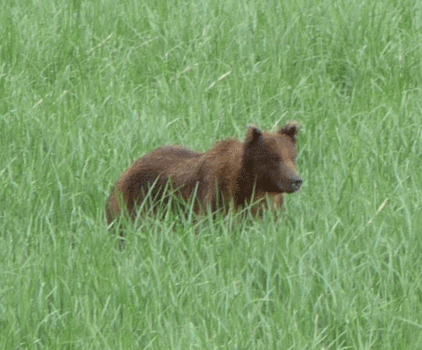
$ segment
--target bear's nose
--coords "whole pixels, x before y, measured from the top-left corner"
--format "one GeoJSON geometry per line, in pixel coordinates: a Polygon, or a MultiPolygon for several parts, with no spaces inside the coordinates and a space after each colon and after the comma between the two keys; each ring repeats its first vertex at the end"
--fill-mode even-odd
{"type": "Polygon", "coordinates": [[[301,178],[295,177],[290,180],[290,187],[292,192],[299,190],[302,185],[302,181],[303,182],[301,178]]]}

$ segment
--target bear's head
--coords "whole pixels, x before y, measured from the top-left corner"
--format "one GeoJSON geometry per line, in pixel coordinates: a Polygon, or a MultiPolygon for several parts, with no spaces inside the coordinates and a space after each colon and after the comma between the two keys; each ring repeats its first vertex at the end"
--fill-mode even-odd
{"type": "Polygon", "coordinates": [[[297,147],[297,137],[300,127],[299,122],[293,121],[287,124],[274,133],[264,132],[254,126],[248,128],[244,145],[244,164],[247,172],[254,174],[256,182],[256,189],[267,192],[278,193],[292,193],[298,191],[302,184],[302,180],[296,167],[297,147]]]}

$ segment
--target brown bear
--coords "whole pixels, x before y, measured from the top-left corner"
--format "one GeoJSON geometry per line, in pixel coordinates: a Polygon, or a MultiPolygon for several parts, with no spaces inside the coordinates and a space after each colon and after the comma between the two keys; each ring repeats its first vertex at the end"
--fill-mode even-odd
{"type": "MultiPolygon", "coordinates": [[[[254,126],[248,128],[244,142],[232,139],[220,141],[209,151],[202,153],[178,146],[165,146],[157,149],[137,160],[119,179],[108,200],[106,208],[106,215],[109,225],[125,211],[134,220],[139,209],[147,201],[155,207],[168,204],[171,192],[186,202],[197,196],[194,207],[198,215],[211,209],[211,213],[232,206],[239,208],[249,204],[268,203],[268,197],[273,203],[275,209],[283,204],[283,193],[293,193],[300,189],[302,182],[295,164],[297,153],[297,137],[300,125],[294,120],[273,133],[264,132],[254,126]]],[[[262,206],[253,205],[252,213],[256,214],[262,206]]]]}

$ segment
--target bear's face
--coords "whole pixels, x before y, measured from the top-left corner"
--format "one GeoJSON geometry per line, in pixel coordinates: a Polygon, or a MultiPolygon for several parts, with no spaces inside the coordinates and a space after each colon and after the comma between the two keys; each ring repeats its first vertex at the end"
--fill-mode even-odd
{"type": "Polygon", "coordinates": [[[246,136],[244,152],[245,165],[249,171],[254,173],[256,180],[256,188],[262,191],[276,193],[292,193],[300,189],[302,182],[301,178],[295,164],[297,153],[297,137],[299,130],[299,124],[296,122],[290,122],[275,133],[267,133],[262,131],[255,127],[250,127],[246,136]]]}

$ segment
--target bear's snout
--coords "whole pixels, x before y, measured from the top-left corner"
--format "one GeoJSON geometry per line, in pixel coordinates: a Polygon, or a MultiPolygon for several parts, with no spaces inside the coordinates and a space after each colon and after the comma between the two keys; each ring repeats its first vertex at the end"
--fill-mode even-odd
{"type": "Polygon", "coordinates": [[[298,191],[302,185],[302,179],[298,177],[294,177],[294,178],[289,179],[289,187],[290,191],[288,192],[292,193],[298,191]]]}
{"type": "Polygon", "coordinates": [[[284,186],[280,185],[280,187],[284,188],[284,191],[288,193],[293,193],[299,190],[302,185],[302,181],[303,182],[301,178],[297,176],[295,176],[288,179],[284,182],[284,186]]]}

